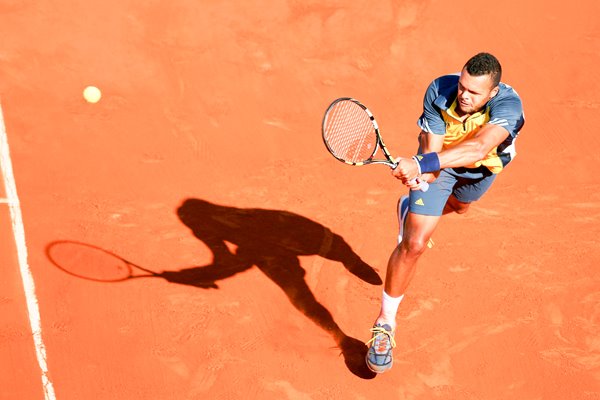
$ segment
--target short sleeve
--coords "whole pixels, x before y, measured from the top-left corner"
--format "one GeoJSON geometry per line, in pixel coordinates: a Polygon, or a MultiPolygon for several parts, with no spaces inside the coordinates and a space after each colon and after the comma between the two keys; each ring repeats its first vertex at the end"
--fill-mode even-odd
{"type": "Polygon", "coordinates": [[[513,138],[517,136],[524,124],[524,115],[522,103],[520,98],[516,92],[510,86],[502,84],[501,91],[495,98],[490,101],[489,108],[490,119],[488,123],[504,127],[510,134],[513,138]]]}
{"type": "Polygon", "coordinates": [[[434,103],[439,94],[438,79],[430,84],[426,91],[423,102],[423,112],[417,123],[420,128],[425,132],[435,134],[445,134],[445,124],[440,112],[434,103]]]}

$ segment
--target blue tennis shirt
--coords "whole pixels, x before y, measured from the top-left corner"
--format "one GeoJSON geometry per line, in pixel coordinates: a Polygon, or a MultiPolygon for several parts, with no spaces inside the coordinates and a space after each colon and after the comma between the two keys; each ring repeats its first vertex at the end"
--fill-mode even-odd
{"type": "Polygon", "coordinates": [[[437,78],[428,87],[424,97],[423,112],[418,121],[418,126],[426,133],[444,135],[444,142],[443,149],[451,148],[468,139],[473,138],[484,124],[493,124],[503,127],[508,131],[509,135],[505,141],[488,153],[484,159],[466,167],[475,168],[483,165],[495,174],[499,173],[516,155],[514,143],[524,124],[524,114],[521,100],[516,91],[509,85],[500,82],[498,94],[489,101],[481,111],[473,114],[461,121],[456,113],[458,85],[460,74],[452,74],[437,78]]]}

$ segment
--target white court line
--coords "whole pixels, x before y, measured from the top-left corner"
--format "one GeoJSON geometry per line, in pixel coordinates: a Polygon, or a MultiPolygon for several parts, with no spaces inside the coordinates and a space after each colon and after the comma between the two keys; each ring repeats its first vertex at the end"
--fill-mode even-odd
{"type": "Polygon", "coordinates": [[[0,107],[0,164],[7,197],[2,199],[2,203],[7,203],[10,211],[13,233],[16,245],[19,266],[26,299],[30,325],[33,336],[37,359],[42,375],[41,376],[45,398],[47,400],[56,400],[53,385],[48,376],[48,371],[45,346],[42,339],[41,322],[38,301],[35,292],[35,286],[33,278],[28,262],[28,256],[21,210],[17,193],[10,156],[6,131],[1,106],[0,107]]]}

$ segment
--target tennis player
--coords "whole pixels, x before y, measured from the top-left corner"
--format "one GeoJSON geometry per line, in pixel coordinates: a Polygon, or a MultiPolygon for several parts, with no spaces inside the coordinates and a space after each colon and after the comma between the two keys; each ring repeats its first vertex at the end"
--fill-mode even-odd
{"type": "Polygon", "coordinates": [[[500,82],[502,71],[499,61],[490,53],[479,53],[468,60],[460,73],[439,77],[430,84],[424,96],[423,112],[418,121],[420,129],[418,154],[412,157],[398,158],[398,164],[391,174],[411,189],[408,196],[402,196],[398,205],[400,228],[399,243],[392,253],[388,263],[380,313],[375,322],[366,358],[367,365],[373,372],[382,373],[392,367],[393,362],[392,351],[396,344],[394,338],[397,311],[416,269],[417,261],[424,251],[442,215],[454,212],[461,214],[466,213],[471,203],[480,199],[493,183],[496,177],[516,155],[514,142],[524,123],[522,103],[518,95],[512,87],[500,82]],[[415,178],[429,182],[428,192],[417,190],[419,185],[415,178]]]}

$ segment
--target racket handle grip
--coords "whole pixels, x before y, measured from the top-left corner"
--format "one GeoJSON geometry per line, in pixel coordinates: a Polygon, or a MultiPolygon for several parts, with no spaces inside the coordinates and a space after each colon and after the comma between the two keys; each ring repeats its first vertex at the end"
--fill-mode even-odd
{"type": "Polygon", "coordinates": [[[418,189],[419,190],[423,192],[427,192],[429,188],[429,183],[425,181],[421,181],[421,180],[417,178],[416,177],[414,181],[418,183],[420,185],[418,189]]]}
{"type": "MultiPolygon", "coordinates": [[[[420,184],[419,188],[417,189],[423,192],[427,192],[429,188],[429,183],[418,178],[416,178],[411,182],[415,182],[420,184]]],[[[387,164],[393,169],[395,169],[398,165],[398,163],[396,162],[391,162],[391,164],[387,164]]]]}

